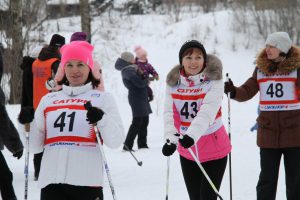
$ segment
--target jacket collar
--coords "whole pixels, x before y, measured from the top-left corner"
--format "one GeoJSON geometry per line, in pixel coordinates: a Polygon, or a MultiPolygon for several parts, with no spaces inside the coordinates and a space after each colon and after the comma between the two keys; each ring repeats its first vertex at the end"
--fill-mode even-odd
{"type": "Polygon", "coordinates": [[[300,68],[300,48],[293,45],[288,55],[285,59],[280,62],[276,63],[271,60],[268,59],[267,56],[265,48],[261,50],[257,57],[256,62],[256,67],[263,73],[267,75],[273,75],[274,73],[279,74],[288,74],[293,71],[299,68],[300,68]],[[273,70],[275,66],[276,70],[273,70]]]}
{"type": "Polygon", "coordinates": [[[190,86],[198,84],[205,80],[222,80],[222,64],[220,60],[217,56],[208,53],[207,57],[207,61],[206,66],[202,73],[193,76],[185,77],[180,73],[182,66],[178,65],[176,66],[168,73],[166,81],[168,85],[172,87],[177,85],[181,83],[190,86]]]}
{"type": "Polygon", "coordinates": [[[88,91],[93,89],[92,84],[90,83],[88,83],[82,86],[73,87],[65,85],[62,86],[62,91],[69,96],[76,96],[87,92],[88,91]]]}

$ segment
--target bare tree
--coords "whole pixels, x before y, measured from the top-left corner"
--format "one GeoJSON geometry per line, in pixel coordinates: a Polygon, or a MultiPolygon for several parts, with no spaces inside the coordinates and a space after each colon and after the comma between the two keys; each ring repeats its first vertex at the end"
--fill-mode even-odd
{"type": "Polygon", "coordinates": [[[9,35],[12,40],[11,41],[10,47],[11,51],[8,57],[6,58],[8,59],[10,64],[9,68],[10,74],[10,97],[9,102],[13,104],[20,103],[21,95],[22,82],[20,80],[21,75],[22,77],[22,73],[20,67],[19,68],[23,55],[22,51],[23,49],[22,24],[22,1],[18,0],[11,0],[10,3],[10,15],[12,20],[11,31],[9,31],[10,35],[9,35]]]}
{"type": "Polygon", "coordinates": [[[91,22],[90,9],[89,0],[80,0],[80,9],[81,19],[81,23],[82,31],[86,32],[90,38],[91,36],[91,22]]]}
{"type": "Polygon", "coordinates": [[[236,31],[238,32],[247,33],[248,37],[248,41],[254,35],[249,33],[257,32],[262,38],[266,38],[268,34],[274,32],[279,31],[283,31],[288,32],[295,43],[300,43],[300,18],[299,3],[295,0],[284,1],[278,0],[263,0],[265,1],[253,0],[249,1],[243,0],[234,0],[236,1],[233,8],[236,17],[233,18],[233,23],[235,27],[239,27],[240,31],[236,31]]]}

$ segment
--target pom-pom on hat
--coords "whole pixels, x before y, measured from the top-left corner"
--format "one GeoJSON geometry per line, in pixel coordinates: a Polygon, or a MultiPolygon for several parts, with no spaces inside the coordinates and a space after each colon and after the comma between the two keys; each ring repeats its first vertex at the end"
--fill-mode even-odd
{"type": "Polygon", "coordinates": [[[122,59],[127,62],[130,63],[132,63],[134,60],[134,55],[132,53],[128,52],[123,52],[121,55],[121,59],[122,59]]]}
{"type": "Polygon", "coordinates": [[[69,44],[64,45],[60,50],[61,54],[61,67],[64,69],[66,63],[71,60],[77,60],[81,61],[86,64],[92,69],[93,69],[94,63],[92,55],[94,47],[92,45],[85,41],[74,41],[69,44]]]}
{"type": "Polygon", "coordinates": [[[147,51],[146,50],[141,47],[143,46],[138,45],[134,47],[134,51],[135,53],[137,58],[141,59],[143,56],[147,57],[147,51]]]}
{"type": "Polygon", "coordinates": [[[71,35],[70,42],[75,41],[87,41],[87,34],[84,32],[75,32],[71,35]]]}
{"type": "Polygon", "coordinates": [[[266,45],[270,45],[277,48],[278,49],[282,52],[286,54],[287,54],[290,49],[292,45],[292,41],[289,36],[288,33],[284,32],[274,32],[276,33],[269,34],[267,38],[265,43],[266,45]]]}
{"type": "Polygon", "coordinates": [[[54,47],[60,48],[61,47],[65,44],[65,38],[62,36],[58,34],[54,34],[51,39],[49,44],[50,48],[51,46],[54,47]]]}
{"type": "Polygon", "coordinates": [[[206,58],[207,56],[206,51],[204,47],[201,43],[196,40],[189,40],[185,42],[180,49],[179,54],[179,61],[181,66],[182,64],[182,58],[185,51],[190,48],[197,48],[201,50],[203,54],[204,59],[204,63],[206,63],[206,58]]]}

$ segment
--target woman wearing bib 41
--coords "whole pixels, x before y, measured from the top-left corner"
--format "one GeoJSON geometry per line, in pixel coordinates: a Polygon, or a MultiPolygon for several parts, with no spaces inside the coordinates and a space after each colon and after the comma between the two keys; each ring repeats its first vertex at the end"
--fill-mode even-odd
{"type": "Polygon", "coordinates": [[[102,142],[111,148],[116,148],[120,146],[124,140],[125,135],[120,116],[113,98],[109,93],[95,90],[99,83],[99,80],[94,78],[91,72],[93,68],[93,57],[92,59],[93,46],[84,41],[75,41],[65,45],[61,49],[61,66],[65,73],[65,76],[59,84],[63,84],[61,91],[50,93],[44,96],[41,100],[36,110],[34,124],[36,128],[30,136],[30,142],[33,152],[37,153],[44,151],[38,185],[41,189],[41,200],[98,200],[102,200],[103,172],[102,158],[93,127],[96,122],[97,126],[101,133],[102,142]],[[84,108],[84,104],[89,101],[93,106],[88,111],[84,108]]]}
{"type": "Polygon", "coordinates": [[[227,156],[231,150],[231,146],[228,135],[222,122],[221,104],[223,95],[222,66],[221,62],[215,55],[206,55],[206,51],[202,44],[195,40],[185,42],[179,51],[179,58],[180,64],[171,70],[167,78],[167,82],[165,106],[164,116],[165,126],[164,130],[166,142],[163,147],[162,152],[165,156],[169,156],[173,154],[178,146],[178,150],[183,174],[190,200],[216,200],[217,196],[213,190],[188,150],[189,147],[201,162],[208,175],[218,190],[220,187],[227,162],[227,156]],[[183,135],[182,139],[177,139],[176,133],[183,135]]]}
{"type": "Polygon", "coordinates": [[[257,187],[257,200],[276,200],[276,194],[279,170],[282,155],[284,159],[286,186],[286,192],[287,200],[296,200],[300,199],[300,107],[300,51],[299,47],[292,46],[292,42],[288,34],[284,32],[276,32],[268,35],[266,42],[266,46],[258,55],[256,62],[256,67],[251,77],[240,87],[235,87],[231,80],[225,83],[225,93],[230,92],[231,98],[240,101],[246,101],[252,98],[259,90],[260,98],[259,106],[261,111],[257,119],[258,126],[257,135],[257,144],[260,148],[260,160],[261,170],[257,187]]]}

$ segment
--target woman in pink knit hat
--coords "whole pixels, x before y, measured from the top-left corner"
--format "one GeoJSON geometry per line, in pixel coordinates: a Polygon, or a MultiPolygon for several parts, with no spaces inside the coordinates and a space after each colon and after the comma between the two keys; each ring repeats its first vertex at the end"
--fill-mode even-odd
{"type": "MultiPolygon", "coordinates": [[[[94,66],[92,72],[95,77],[95,78],[100,79],[100,82],[98,86],[97,87],[98,90],[103,91],[104,91],[104,82],[103,78],[101,65],[96,61],[94,61],[94,66]]],[[[59,67],[56,74],[55,75],[54,81],[51,82],[47,81],[48,89],[51,90],[57,91],[61,89],[61,86],[57,85],[56,83],[62,79],[64,75],[64,70],[63,72],[62,67],[59,67]]],[[[89,43],[89,38],[85,32],[75,32],[71,35],[70,42],[77,41],[88,41],[89,43]]]]}
{"type": "MultiPolygon", "coordinates": [[[[159,76],[157,72],[152,65],[148,62],[147,55],[147,51],[144,49],[139,45],[137,46],[135,46],[134,51],[136,55],[135,63],[138,67],[139,71],[142,72],[142,78],[148,80],[148,84],[150,84],[150,81],[159,80],[159,76]]],[[[148,88],[148,97],[149,101],[152,101],[153,99],[153,92],[149,85],[148,88]]]]}
{"type": "Polygon", "coordinates": [[[92,54],[93,50],[93,46],[84,41],[75,41],[65,45],[61,49],[61,67],[64,72],[64,77],[58,83],[62,85],[62,90],[45,95],[41,101],[35,112],[35,128],[31,134],[30,141],[31,149],[33,153],[44,152],[41,165],[40,175],[38,181],[38,185],[41,189],[41,200],[58,200],[62,199],[67,200],[103,200],[103,195],[102,188],[104,183],[103,164],[103,160],[96,134],[92,126],[96,126],[101,133],[101,141],[107,146],[111,148],[118,148],[123,142],[125,137],[124,130],[118,110],[114,99],[111,94],[94,89],[99,85],[99,79],[95,78],[92,72],[94,65],[92,54]],[[92,106],[86,110],[84,105],[88,102],[91,102],[92,106]]]}

